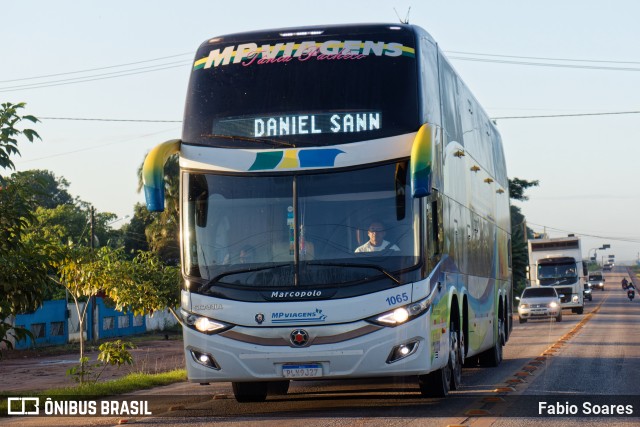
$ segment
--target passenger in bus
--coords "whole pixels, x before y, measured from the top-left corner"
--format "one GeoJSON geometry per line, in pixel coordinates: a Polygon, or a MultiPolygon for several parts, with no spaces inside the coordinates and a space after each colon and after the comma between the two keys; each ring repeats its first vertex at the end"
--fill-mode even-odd
{"type": "Polygon", "coordinates": [[[252,246],[248,245],[244,245],[241,249],[238,256],[238,260],[240,264],[244,264],[251,263],[255,262],[255,250],[252,246]]]}
{"type": "Polygon", "coordinates": [[[400,251],[399,247],[394,244],[393,245],[388,241],[384,239],[386,232],[384,225],[378,221],[374,221],[369,225],[368,231],[369,241],[355,249],[355,253],[368,252],[376,252],[385,250],[400,251]]]}

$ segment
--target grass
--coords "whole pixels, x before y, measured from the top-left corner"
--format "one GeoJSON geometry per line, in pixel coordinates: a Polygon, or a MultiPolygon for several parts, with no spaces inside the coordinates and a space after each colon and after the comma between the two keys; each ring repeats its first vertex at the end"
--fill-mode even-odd
{"type": "Polygon", "coordinates": [[[22,393],[10,392],[1,392],[0,394],[3,398],[0,401],[0,414],[7,414],[7,400],[3,397],[10,397],[18,395],[22,397],[30,397],[51,398],[55,400],[56,397],[74,396],[74,398],[97,398],[124,394],[135,391],[143,390],[175,383],[185,381],[187,377],[185,369],[176,369],[176,370],[155,374],[133,373],[129,374],[121,378],[108,381],[69,387],[56,388],[43,391],[22,393]]]}

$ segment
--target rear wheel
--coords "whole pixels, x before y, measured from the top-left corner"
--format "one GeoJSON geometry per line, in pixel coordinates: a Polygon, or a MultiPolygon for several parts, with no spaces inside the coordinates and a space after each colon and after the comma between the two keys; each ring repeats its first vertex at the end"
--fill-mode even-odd
{"type": "Polygon", "coordinates": [[[497,367],[501,362],[503,357],[503,353],[502,349],[504,341],[504,323],[503,319],[499,319],[498,324],[498,335],[496,338],[494,346],[490,349],[483,352],[479,355],[479,362],[481,366],[490,367],[497,367]]]}
{"type": "Polygon", "coordinates": [[[268,382],[232,382],[232,387],[235,398],[239,402],[261,402],[266,400],[268,389],[268,382]]]}

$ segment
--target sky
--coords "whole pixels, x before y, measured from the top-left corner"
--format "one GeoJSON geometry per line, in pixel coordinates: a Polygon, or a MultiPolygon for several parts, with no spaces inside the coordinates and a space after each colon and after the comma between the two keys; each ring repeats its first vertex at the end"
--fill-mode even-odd
{"type": "Polygon", "coordinates": [[[640,258],[640,188],[638,184],[640,153],[640,15],[640,2],[633,0],[539,0],[531,3],[508,0],[421,0],[415,1],[351,0],[294,1],[272,0],[93,1],[0,0],[2,13],[0,71],[0,102],[27,103],[24,112],[42,119],[34,127],[43,139],[34,143],[20,142],[21,157],[13,158],[17,170],[46,169],[70,182],[69,192],[94,205],[98,211],[115,213],[120,219],[133,214],[133,206],[145,198],[137,190],[137,170],[149,150],[162,141],[180,137],[186,89],[195,50],[204,41],[215,36],[260,29],[353,23],[396,23],[405,18],[429,31],[490,117],[495,119],[503,140],[509,177],[539,181],[540,185],[527,191],[529,201],[517,202],[532,229],[557,238],[572,233],[582,236],[584,257],[597,253],[599,261],[613,254],[618,263],[640,258]],[[604,243],[612,245],[608,251],[597,251],[604,243]]]}

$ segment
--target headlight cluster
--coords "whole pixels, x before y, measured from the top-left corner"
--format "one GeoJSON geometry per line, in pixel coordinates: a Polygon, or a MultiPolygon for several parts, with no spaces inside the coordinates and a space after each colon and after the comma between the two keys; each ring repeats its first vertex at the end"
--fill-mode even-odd
{"type": "Polygon", "coordinates": [[[370,322],[381,325],[386,326],[394,327],[404,323],[417,317],[426,312],[431,305],[427,298],[418,302],[409,304],[405,306],[397,308],[391,311],[386,312],[367,319],[370,322]]]}
{"type": "Polygon", "coordinates": [[[186,326],[206,334],[212,334],[219,333],[225,330],[230,329],[233,325],[225,323],[200,315],[188,312],[181,308],[180,312],[186,326]]]}
{"type": "Polygon", "coordinates": [[[523,303],[524,304],[520,304],[519,307],[520,308],[529,308],[529,304],[523,303]]]}
{"type": "Polygon", "coordinates": [[[558,307],[558,304],[556,302],[552,302],[548,304],[549,309],[550,308],[554,308],[558,307]]]}

